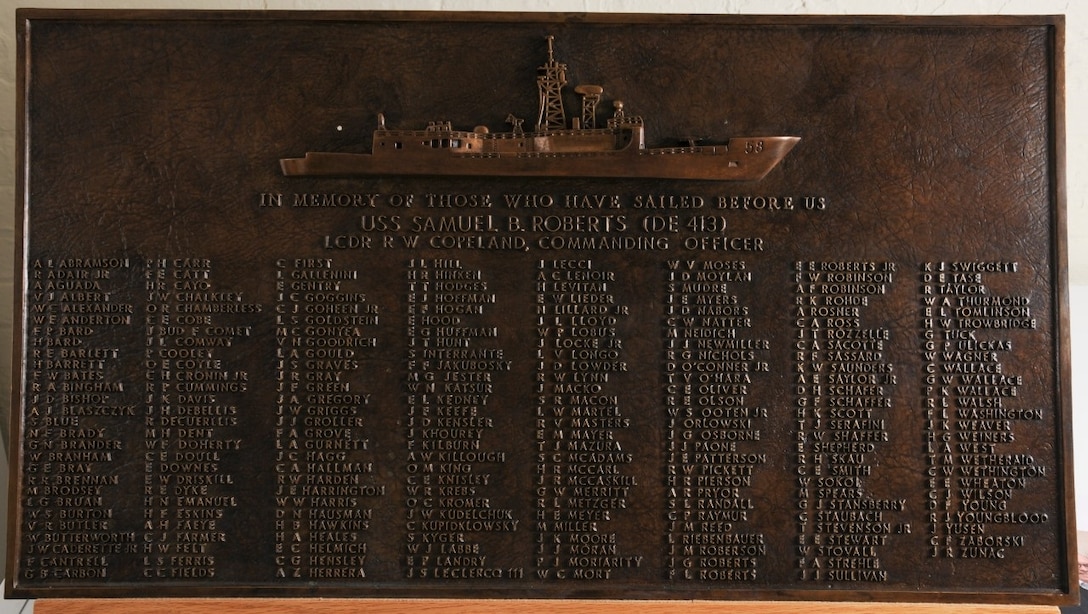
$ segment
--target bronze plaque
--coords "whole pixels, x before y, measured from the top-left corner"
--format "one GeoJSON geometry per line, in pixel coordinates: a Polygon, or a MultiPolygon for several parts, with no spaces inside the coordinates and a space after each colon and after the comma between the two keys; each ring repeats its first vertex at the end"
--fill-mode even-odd
{"type": "Polygon", "coordinates": [[[1061,18],[809,18],[484,14],[69,12],[21,11],[21,240],[9,593],[14,596],[261,595],[863,600],[1058,603],[1072,600],[1073,564],[1068,322],[1065,301],[1061,18]]]}

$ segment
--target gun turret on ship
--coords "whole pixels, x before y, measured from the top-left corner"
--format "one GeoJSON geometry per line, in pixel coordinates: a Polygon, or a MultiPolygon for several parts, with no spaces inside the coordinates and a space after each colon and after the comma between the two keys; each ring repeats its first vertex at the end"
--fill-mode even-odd
{"type": "Polygon", "coordinates": [[[554,58],[553,37],[547,37],[547,59],[538,71],[539,113],[532,132],[524,132],[523,120],[509,114],[510,132],[491,132],[485,125],[469,130],[457,130],[447,121],[434,121],[421,130],[393,130],[386,128],[384,115],[379,114],[379,124],[373,135],[371,153],[309,152],[302,158],[280,159],[284,176],[421,175],[592,177],[723,180],[759,180],[772,170],[801,138],[794,136],[734,137],[725,144],[646,148],[644,119],[627,113],[622,101],[616,100],[604,127],[597,127],[597,108],[604,90],[598,85],[577,85],[573,89],[581,98],[581,112],[568,123],[563,100],[567,65],[554,58]]]}

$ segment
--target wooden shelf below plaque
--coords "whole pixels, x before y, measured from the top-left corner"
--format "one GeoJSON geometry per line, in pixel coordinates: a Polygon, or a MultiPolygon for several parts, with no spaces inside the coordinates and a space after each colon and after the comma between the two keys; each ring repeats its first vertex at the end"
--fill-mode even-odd
{"type": "Polygon", "coordinates": [[[344,614],[362,612],[369,614],[390,614],[404,612],[419,614],[451,614],[457,612],[473,612],[477,614],[548,612],[552,614],[617,614],[634,610],[644,614],[668,614],[681,612],[688,614],[858,614],[1058,614],[1058,608],[1051,606],[992,605],[972,604],[944,604],[811,602],[807,603],[789,602],[627,601],[507,600],[448,600],[296,599],[48,599],[35,601],[35,614],[129,614],[135,612],[143,614],[262,614],[293,612],[308,614],[344,614]]]}

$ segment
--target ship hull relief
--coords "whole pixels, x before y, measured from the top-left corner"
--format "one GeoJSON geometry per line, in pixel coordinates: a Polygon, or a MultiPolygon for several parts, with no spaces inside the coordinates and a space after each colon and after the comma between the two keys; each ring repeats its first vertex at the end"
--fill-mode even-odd
{"type": "Polygon", "coordinates": [[[281,168],[286,176],[414,175],[519,176],[560,176],[716,180],[759,180],[769,173],[800,139],[796,137],[777,136],[760,138],[734,138],[726,145],[649,149],[638,151],[562,153],[541,152],[528,154],[451,156],[444,154],[421,154],[405,158],[356,153],[310,152],[302,158],[281,159],[281,168]],[[745,147],[762,147],[762,152],[744,154],[745,147]]]}

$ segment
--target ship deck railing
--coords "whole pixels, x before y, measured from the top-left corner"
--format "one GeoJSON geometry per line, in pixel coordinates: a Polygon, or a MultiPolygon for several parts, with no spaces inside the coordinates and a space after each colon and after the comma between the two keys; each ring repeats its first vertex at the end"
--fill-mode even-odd
{"type": "Polygon", "coordinates": [[[724,153],[729,151],[728,146],[724,145],[707,145],[709,146],[679,147],[651,148],[640,150],[639,153],[645,155],[671,155],[694,154],[702,154],[706,155],[724,153]]]}
{"type": "Polygon", "coordinates": [[[523,158],[561,158],[590,157],[607,157],[615,155],[625,150],[607,150],[609,151],[591,152],[501,152],[467,153],[459,155],[458,157],[478,159],[523,158]]]}
{"type": "Polygon", "coordinates": [[[639,150],[619,149],[600,151],[532,151],[510,152],[475,152],[461,154],[457,157],[479,159],[516,158],[568,158],[583,157],[587,158],[600,157],[607,157],[632,153],[653,156],[660,155],[664,156],[683,155],[718,155],[728,153],[729,149],[727,145],[714,145],[710,146],[649,148],[639,150]]]}

